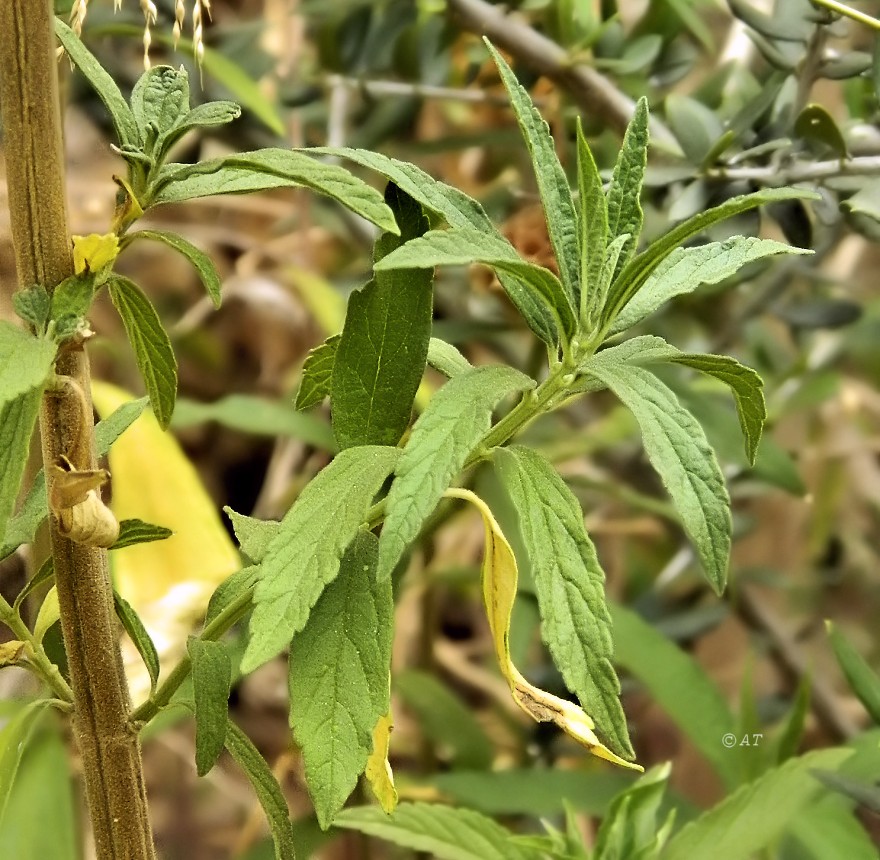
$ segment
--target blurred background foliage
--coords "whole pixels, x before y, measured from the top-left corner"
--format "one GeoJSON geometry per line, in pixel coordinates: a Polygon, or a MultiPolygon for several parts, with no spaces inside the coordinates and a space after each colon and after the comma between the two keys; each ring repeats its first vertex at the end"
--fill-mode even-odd
{"type": "MultiPolygon", "coordinates": [[[[520,135],[479,35],[486,33],[508,56],[552,128],[564,165],[574,166],[574,117],[581,114],[600,169],[610,171],[634,98],[648,96],[653,120],[645,205],[647,236],[731,196],[765,186],[805,184],[823,195],[815,205],[791,202],[726,223],[710,237],[759,234],[815,249],[816,255],[749,267],[735,278],[674,301],[639,327],[690,351],[729,352],[764,376],[770,419],[754,469],[746,465],[732,403],[715,385],[672,370],[666,380],[703,424],[728,476],[736,531],[730,590],[721,602],[706,587],[669,504],[645,460],[634,421],[607,393],[594,395],[528,429],[528,440],[555,462],[578,495],[608,577],[626,711],[641,764],[672,762],[667,801],[682,823],[793,754],[862,738],[861,766],[778,824],[765,858],[873,857],[880,837],[877,737],[834,656],[823,621],[827,618],[869,664],[877,664],[880,599],[880,253],[880,52],[870,29],[801,0],[524,0],[496,6],[483,0],[214,0],[201,74],[185,40],[172,50],[173,0],[158,0],[151,57],[189,69],[195,101],[229,97],[244,105],[243,119],[210,135],[183,138],[173,156],[178,162],[260,146],[344,145],[371,148],[415,163],[481,200],[523,255],[555,266],[520,135]],[[846,852],[827,833],[847,833],[846,852]]],[[[341,328],[346,295],[368,278],[371,230],[342,209],[299,190],[252,197],[223,197],[160,209],[149,221],[180,232],[213,255],[224,278],[224,305],[215,313],[186,264],[152,243],[139,243],[120,261],[155,300],[179,353],[181,396],[173,427],[180,446],[166,446],[149,432],[111,456],[116,504],[140,503],[138,517],[176,529],[180,554],[167,558],[118,562],[130,599],[149,622],[164,662],[183,650],[187,630],[203,616],[207,584],[228,575],[233,549],[216,513],[224,505],[263,518],[277,518],[334,452],[324,407],[298,414],[292,404],[307,351],[341,328]],[[183,457],[196,467],[177,483],[183,457]]],[[[633,779],[591,758],[552,728],[527,723],[513,709],[495,668],[477,591],[482,532],[476,517],[449,508],[435,518],[398,585],[392,762],[402,800],[446,800],[491,816],[521,834],[568,826],[589,846],[612,797],[633,779]]],[[[260,811],[229,761],[196,784],[190,724],[181,722],[147,741],[145,757],[158,843],[163,858],[270,858],[260,811]]],[[[278,662],[241,681],[233,692],[233,713],[268,759],[285,787],[306,858],[413,857],[352,830],[317,831],[286,721],[286,675],[278,662]]],[[[543,349],[518,319],[487,269],[438,272],[435,329],[475,363],[505,361],[535,374],[543,349]]],[[[109,147],[108,118],[93,92],[64,65],[71,224],[75,233],[103,232],[111,217],[118,160],[109,147]]],[[[23,821],[51,815],[69,833],[78,827],[69,789],[57,781],[63,751],[47,714],[21,767],[20,793],[40,784],[43,800],[2,837],[16,858],[76,856],[28,841],[23,821]]],[[[142,20],[137,5],[92,1],[83,38],[124,90],[140,75],[142,20]]],[[[538,611],[524,570],[512,628],[514,658],[544,689],[566,693],[538,638],[538,611]]],[[[114,314],[97,308],[91,357],[98,377],[138,393],[137,373],[114,314]]],[[[515,527],[489,474],[472,477],[515,541],[515,527]]],[[[26,576],[27,558],[16,555],[0,567],[2,589],[14,596],[26,576]]],[[[11,247],[0,241],[0,315],[10,317],[11,247]]],[[[0,678],[5,699],[24,694],[22,678],[9,669],[0,678]]]]}

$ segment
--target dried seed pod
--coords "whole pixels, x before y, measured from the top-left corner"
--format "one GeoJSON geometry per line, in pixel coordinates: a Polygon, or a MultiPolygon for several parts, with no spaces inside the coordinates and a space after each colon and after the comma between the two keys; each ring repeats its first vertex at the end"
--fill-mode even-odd
{"type": "Polygon", "coordinates": [[[109,472],[102,470],[79,471],[75,469],[67,458],[61,457],[59,464],[53,465],[49,491],[49,505],[58,522],[59,532],[65,537],[75,542],[90,546],[108,548],[115,543],[119,535],[119,524],[112,512],[104,503],[99,494],[100,487],[109,480],[109,472]]]}

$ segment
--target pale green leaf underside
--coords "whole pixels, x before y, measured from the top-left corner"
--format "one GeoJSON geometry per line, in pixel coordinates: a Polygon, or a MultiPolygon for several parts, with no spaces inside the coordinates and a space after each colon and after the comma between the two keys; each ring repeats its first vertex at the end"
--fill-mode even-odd
{"type": "Polygon", "coordinates": [[[454,479],[490,426],[492,410],[505,395],[535,387],[534,381],[512,368],[500,366],[484,366],[463,373],[449,380],[434,396],[414,426],[395,471],[396,475],[386,501],[387,514],[380,540],[378,575],[380,579],[388,576],[454,479]]]}
{"type": "Polygon", "coordinates": [[[56,344],[51,339],[35,336],[21,328],[5,321],[0,321],[0,405],[5,403],[32,389],[43,386],[52,367],[57,349],[56,344]]]}
{"type": "Polygon", "coordinates": [[[759,259],[782,254],[809,254],[813,251],[793,247],[779,242],[751,237],[735,236],[723,242],[714,242],[691,248],[678,248],[666,257],[649,276],[640,290],[623,308],[609,330],[609,335],[624,331],[647,317],[673,297],[690,293],[701,285],[718,283],[735,274],[742,266],[759,259]]]}
{"type": "Polygon", "coordinates": [[[228,717],[228,701],[231,685],[232,669],[230,657],[224,645],[219,642],[190,637],[187,643],[187,649],[191,662],[191,667],[196,726],[195,757],[198,776],[203,776],[210,771],[225,746],[228,717]]]}
{"type": "Polygon", "coordinates": [[[450,378],[470,370],[474,367],[461,352],[453,345],[433,336],[429,341],[427,363],[436,370],[450,378]]]}
{"type": "Polygon", "coordinates": [[[596,377],[614,392],[633,414],[640,425],[644,446],[649,459],[663,481],[714,589],[720,593],[726,583],[731,537],[731,522],[728,495],[718,463],[701,427],[694,417],[681,406],[675,394],[649,371],[627,361],[626,353],[616,354],[616,347],[594,355],[582,368],[588,374],[596,377]]]}
{"type": "Polygon", "coordinates": [[[610,620],[604,592],[604,576],[593,545],[584,528],[583,514],[577,500],[551,465],[536,452],[520,446],[496,449],[493,455],[502,483],[516,510],[524,545],[528,554],[542,618],[542,634],[569,689],[576,694],[585,711],[595,720],[597,730],[613,751],[628,758],[634,758],[626,727],[626,719],[619,701],[620,683],[612,664],[613,648],[610,620]]]}
{"type": "Polygon", "coordinates": [[[292,639],[289,665],[290,723],[304,759],[306,781],[322,828],[328,827],[353,790],[372,750],[372,732],[378,720],[389,708],[393,600],[390,579],[379,582],[375,577],[379,542],[372,533],[361,531],[343,556],[338,577],[325,588],[309,617],[306,627],[292,639]]]}
{"type": "Polygon", "coordinates": [[[242,661],[242,672],[249,672],[279,653],[305,625],[312,607],[327,584],[337,576],[341,558],[363,522],[368,507],[397,462],[399,449],[378,446],[360,446],[343,451],[309,483],[281,522],[277,536],[270,544],[261,565],[261,577],[254,593],[254,609],[250,623],[250,639],[242,661]]]}

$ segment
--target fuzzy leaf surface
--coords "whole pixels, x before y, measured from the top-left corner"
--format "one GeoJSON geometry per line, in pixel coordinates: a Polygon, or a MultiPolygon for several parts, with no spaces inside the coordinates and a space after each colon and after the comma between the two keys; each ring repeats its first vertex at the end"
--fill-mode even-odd
{"type": "Polygon", "coordinates": [[[231,686],[232,668],[229,654],[222,643],[190,637],[187,643],[187,651],[191,661],[192,680],[196,727],[195,750],[196,769],[199,776],[204,776],[212,769],[225,745],[228,719],[228,702],[231,686]]]}
{"type": "Polygon", "coordinates": [[[379,542],[371,532],[360,531],[342,558],[338,577],[327,586],[313,608],[305,627],[292,639],[289,665],[290,723],[304,759],[305,776],[321,827],[326,829],[343,806],[363,772],[373,748],[373,731],[377,721],[389,708],[393,600],[390,579],[379,582],[375,576],[379,542]]]}
{"type": "Polygon", "coordinates": [[[429,342],[427,358],[427,363],[432,367],[449,378],[456,376],[473,368],[467,358],[453,345],[433,336],[429,342]]]}
{"type": "Polygon", "coordinates": [[[579,202],[578,218],[579,232],[580,282],[582,317],[591,320],[602,305],[598,287],[609,231],[607,202],[597,165],[584,136],[581,123],[579,118],[576,126],[579,202]]]}
{"type": "Polygon", "coordinates": [[[151,695],[155,690],[160,670],[160,663],[158,653],[154,644],[140,617],[130,604],[114,590],[114,602],[116,614],[142,659],[150,677],[150,689],[151,695]]]}
{"type": "Polygon", "coordinates": [[[17,326],[5,321],[0,321],[0,406],[35,388],[42,388],[51,370],[55,357],[57,347],[53,340],[43,337],[37,337],[17,326]]]}
{"type": "Polygon", "coordinates": [[[237,513],[228,506],[223,509],[231,521],[236,538],[242,550],[250,559],[256,563],[262,562],[272,541],[277,535],[281,524],[275,521],[264,521],[237,513]]]}
{"type": "Polygon", "coordinates": [[[308,484],[281,522],[277,535],[268,548],[261,564],[261,577],[254,593],[254,609],[250,622],[250,640],[242,660],[241,671],[246,674],[278,654],[306,624],[311,609],[328,583],[337,576],[342,556],[356,534],[374,497],[398,461],[399,449],[376,446],[360,446],[344,450],[308,484]]]}
{"type": "Polygon", "coordinates": [[[144,140],[170,129],[189,112],[190,93],[187,74],[183,69],[179,70],[167,65],[159,65],[146,70],[132,88],[131,109],[144,140]]]}
{"type": "Polygon", "coordinates": [[[296,396],[295,405],[297,409],[302,410],[319,404],[330,394],[333,371],[337,351],[341,335],[333,335],[321,344],[310,351],[303,365],[301,384],[296,396]]]}
{"type": "Polygon", "coordinates": [[[387,514],[380,540],[378,577],[382,579],[388,577],[408,546],[417,536],[422,526],[490,426],[492,410],[505,395],[535,387],[535,381],[508,366],[476,368],[451,379],[436,393],[415,424],[395,470],[395,478],[387,498],[387,514]]]}
{"type": "Polygon", "coordinates": [[[38,415],[42,393],[41,388],[34,388],[0,405],[0,526],[5,534],[15,505],[28,457],[32,432],[38,415]]]}

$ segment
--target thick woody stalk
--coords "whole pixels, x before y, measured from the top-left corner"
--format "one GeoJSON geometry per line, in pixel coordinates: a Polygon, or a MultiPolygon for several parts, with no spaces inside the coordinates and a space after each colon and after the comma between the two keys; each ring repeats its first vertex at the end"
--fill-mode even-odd
{"type": "MultiPolygon", "coordinates": [[[[129,719],[130,701],[121,660],[106,551],[74,543],[61,536],[53,519],[51,541],[62,628],[74,697],[74,727],[82,761],[98,860],[155,860],[149,823],[138,738],[129,719]]],[[[3,0],[0,4],[0,101],[4,131],[10,216],[19,287],[39,283],[51,288],[72,272],[64,189],[64,174],[52,11],[50,0],[3,0]]],[[[81,470],[96,468],[91,409],[84,414],[80,390],[89,398],[89,368],[85,350],[80,348],[64,352],[56,363],[56,372],[75,381],[45,394],[40,420],[45,473],[63,455],[79,459],[74,465],[81,470]]]]}

